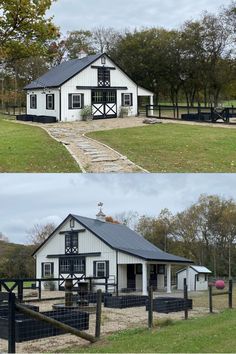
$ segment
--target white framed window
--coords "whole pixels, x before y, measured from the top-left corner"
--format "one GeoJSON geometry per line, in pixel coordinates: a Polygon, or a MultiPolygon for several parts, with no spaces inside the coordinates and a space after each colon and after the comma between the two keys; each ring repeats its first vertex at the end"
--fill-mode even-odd
{"type": "Polygon", "coordinates": [[[30,109],[37,109],[37,95],[35,94],[31,94],[30,97],[30,109]]]}
{"type": "Polygon", "coordinates": [[[54,94],[47,94],[46,97],[46,109],[49,110],[54,110],[54,94]]]}
{"type": "Polygon", "coordinates": [[[73,109],[78,108],[82,108],[81,99],[81,94],[72,94],[72,107],[73,109]]]}
{"type": "Polygon", "coordinates": [[[132,93],[126,93],[122,94],[122,106],[127,107],[131,106],[133,105],[132,98],[132,93]]]}
{"type": "Polygon", "coordinates": [[[53,274],[52,267],[52,263],[44,263],[43,266],[43,277],[51,277],[53,274]]]}
{"type": "Polygon", "coordinates": [[[79,93],[75,93],[73,94],[69,94],[68,97],[68,108],[71,109],[82,109],[84,105],[84,94],[79,93]]]}
{"type": "Polygon", "coordinates": [[[96,265],[96,276],[99,277],[106,277],[106,262],[104,261],[102,262],[97,262],[96,265]]]}

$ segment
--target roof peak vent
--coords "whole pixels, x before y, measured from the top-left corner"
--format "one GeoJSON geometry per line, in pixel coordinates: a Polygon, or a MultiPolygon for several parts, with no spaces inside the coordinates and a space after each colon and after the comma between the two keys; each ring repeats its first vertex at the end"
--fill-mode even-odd
{"type": "Polygon", "coordinates": [[[100,202],[98,203],[99,211],[96,215],[96,219],[103,222],[106,222],[106,216],[103,212],[102,210],[103,204],[104,203],[100,202]]]}

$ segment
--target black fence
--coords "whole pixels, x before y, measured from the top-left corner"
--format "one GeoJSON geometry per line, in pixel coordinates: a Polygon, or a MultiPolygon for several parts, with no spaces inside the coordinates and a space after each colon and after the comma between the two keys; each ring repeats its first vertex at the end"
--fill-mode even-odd
{"type": "MultiPolygon", "coordinates": [[[[165,296],[154,298],[152,286],[149,289],[149,293],[147,296],[134,294],[124,294],[120,295],[115,292],[111,293],[99,290],[95,291],[89,291],[93,289],[75,288],[72,283],[78,279],[65,279],[64,290],[59,292],[62,296],[58,298],[54,296],[54,291],[52,291],[52,296],[45,298],[42,294],[45,290],[41,289],[41,299],[37,298],[37,302],[30,300],[24,298],[24,290],[30,288],[24,286],[24,279],[13,279],[10,284],[8,279],[1,279],[2,290],[0,293],[0,338],[5,341],[5,347],[2,347],[0,342],[0,352],[7,351],[11,353],[25,351],[24,347],[18,347],[26,342],[34,340],[34,344],[40,339],[39,345],[41,351],[42,341],[53,336],[56,344],[56,337],[66,333],[75,336],[77,346],[81,345],[81,338],[91,342],[97,341],[100,337],[101,333],[105,334],[115,330],[120,328],[119,316],[122,314],[118,311],[123,311],[123,321],[127,329],[127,314],[131,315],[134,327],[140,326],[139,312],[142,314],[142,320],[148,328],[152,328],[154,322],[153,318],[154,314],[178,312],[183,311],[186,319],[188,318],[188,312],[192,307],[192,300],[188,299],[188,295],[186,283],[185,282],[184,293],[180,298],[165,296]],[[133,316],[133,309],[134,309],[137,317],[133,316]],[[106,324],[102,323],[106,320],[106,324]]],[[[108,290],[107,278],[105,281],[106,287],[103,282],[96,278],[96,285],[102,284],[105,291],[108,290]]],[[[39,281],[46,281],[39,279],[32,279],[33,283],[33,288],[38,287],[39,281]]],[[[58,279],[52,278],[51,281],[58,281],[58,279]]]]}
{"type": "Polygon", "coordinates": [[[229,107],[219,107],[219,108],[211,106],[211,107],[196,106],[192,107],[188,106],[181,106],[159,105],[146,105],[146,116],[152,118],[166,119],[181,120],[190,121],[214,123],[219,122],[230,123],[231,118],[236,118],[236,107],[233,106],[229,107]]]}
{"type": "Polygon", "coordinates": [[[11,115],[15,116],[17,115],[26,114],[26,106],[22,105],[23,106],[18,105],[14,105],[7,104],[0,106],[0,113],[8,115],[11,115]]]}
{"type": "MultiPolygon", "coordinates": [[[[4,278],[0,279],[0,292],[5,291],[11,293],[16,293],[18,301],[22,302],[23,301],[44,301],[49,300],[58,299],[61,297],[52,297],[51,295],[55,289],[64,290],[65,284],[67,278],[59,277],[61,278],[28,278],[14,279],[4,278]],[[42,296],[42,289],[51,291],[50,298],[42,296]]],[[[93,288],[101,285],[104,289],[104,292],[107,294],[110,287],[115,288],[117,293],[117,285],[114,281],[110,282],[108,277],[77,277],[73,276],[73,290],[78,291],[82,290],[88,294],[94,294],[93,288]]]]}

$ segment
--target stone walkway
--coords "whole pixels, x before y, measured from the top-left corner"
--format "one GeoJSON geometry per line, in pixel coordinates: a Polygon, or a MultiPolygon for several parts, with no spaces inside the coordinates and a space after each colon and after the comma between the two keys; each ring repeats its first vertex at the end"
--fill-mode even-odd
{"type": "MultiPolygon", "coordinates": [[[[40,125],[40,127],[44,129],[55,139],[63,144],[73,156],[80,166],[82,172],[105,173],[148,172],[135,164],[126,157],[109,147],[92,139],[85,136],[86,133],[93,131],[105,130],[126,127],[143,126],[142,118],[125,118],[123,119],[117,119],[86,122],[79,122],[61,123],[40,125]]],[[[32,124],[39,126],[39,124],[35,123],[32,124]]]]}

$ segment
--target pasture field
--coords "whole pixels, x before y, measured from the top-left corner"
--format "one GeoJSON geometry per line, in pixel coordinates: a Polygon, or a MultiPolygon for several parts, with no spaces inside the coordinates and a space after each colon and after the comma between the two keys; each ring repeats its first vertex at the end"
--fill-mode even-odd
{"type": "Polygon", "coordinates": [[[65,172],[80,172],[78,165],[63,145],[51,138],[43,129],[33,126],[20,124],[6,120],[0,114],[0,172],[39,172],[44,173],[65,172]]]}
{"type": "Polygon", "coordinates": [[[223,173],[229,173],[236,172],[236,130],[216,127],[170,123],[166,124],[120,129],[115,129],[107,131],[90,132],[88,136],[108,145],[127,157],[132,161],[150,172],[158,172],[162,173],[166,172],[173,173],[179,172],[186,173],[206,172],[223,173]]]}

